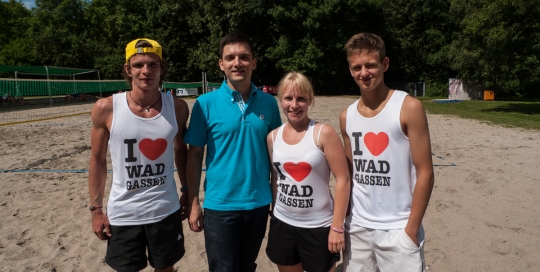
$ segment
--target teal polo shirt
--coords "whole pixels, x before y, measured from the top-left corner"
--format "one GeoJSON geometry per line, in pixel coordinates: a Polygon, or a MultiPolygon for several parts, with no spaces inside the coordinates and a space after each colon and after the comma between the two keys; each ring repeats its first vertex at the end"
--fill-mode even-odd
{"type": "Polygon", "coordinates": [[[204,183],[205,196],[203,207],[208,209],[225,211],[242,210],[250,210],[272,203],[272,195],[270,183],[270,164],[266,141],[268,133],[282,124],[277,103],[274,97],[259,90],[252,84],[252,89],[249,100],[243,105],[236,100],[234,96],[240,94],[230,89],[225,80],[219,89],[205,94],[199,97],[193,107],[189,127],[184,138],[184,142],[190,145],[202,147],[206,146],[206,177],[204,183]]]}

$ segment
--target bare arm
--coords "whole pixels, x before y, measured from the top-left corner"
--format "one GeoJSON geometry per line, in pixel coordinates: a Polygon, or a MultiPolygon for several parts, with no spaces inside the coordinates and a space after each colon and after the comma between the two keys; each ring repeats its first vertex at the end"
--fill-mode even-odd
{"type": "Polygon", "coordinates": [[[409,139],[412,159],[416,169],[416,183],[413,195],[412,206],[410,216],[407,224],[405,230],[411,239],[418,245],[418,239],[417,234],[428,204],[432,191],[434,183],[433,165],[432,162],[430,138],[426,114],[420,101],[407,95],[404,102],[401,114],[401,119],[402,129],[409,139]]]}
{"type": "MultiPolygon", "coordinates": [[[[349,201],[350,187],[350,180],[349,171],[346,162],[346,157],[341,140],[333,128],[329,126],[323,126],[322,128],[320,142],[320,147],[323,151],[331,171],[336,179],[336,183],[334,197],[334,211],[332,223],[332,227],[342,230],[349,201]]],[[[344,237],[344,233],[339,233],[335,231],[331,230],[329,234],[329,242],[328,247],[331,252],[340,252],[345,246],[344,237]]]]}
{"type": "MultiPolygon", "coordinates": [[[[178,132],[175,137],[174,142],[174,156],[175,164],[180,182],[181,187],[187,187],[186,173],[187,153],[188,155],[187,145],[183,142],[183,138],[185,134],[186,130],[186,124],[189,113],[188,107],[185,101],[180,99],[174,99],[176,119],[178,128],[178,132]]],[[[181,213],[182,219],[186,219],[188,215],[188,192],[181,192],[180,201],[181,209],[181,213]]]]}
{"type": "Polygon", "coordinates": [[[187,167],[186,171],[188,191],[188,204],[190,205],[189,222],[190,229],[195,232],[199,232],[203,230],[204,227],[203,222],[203,216],[202,211],[199,200],[199,192],[202,167],[202,163],[204,152],[204,147],[189,145],[187,167]]]}
{"type": "Polygon", "coordinates": [[[267,137],[267,145],[270,161],[271,177],[272,199],[272,211],[273,213],[276,204],[277,190],[277,172],[274,166],[273,165],[273,147],[272,134],[278,130],[274,130],[269,133],[267,137]]]}
{"type": "Polygon", "coordinates": [[[349,178],[351,182],[350,187],[351,185],[349,201],[347,211],[347,216],[351,213],[350,208],[351,208],[352,194],[352,188],[354,185],[352,174],[353,173],[352,152],[350,141],[350,139],[346,131],[346,123],[347,109],[346,109],[341,112],[339,119],[340,123],[340,130],[343,140],[345,153],[347,160],[347,164],[349,172],[349,178]]]}
{"type": "MultiPolygon", "coordinates": [[[[109,129],[111,125],[112,113],[112,97],[98,100],[92,109],[91,116],[93,124],[91,135],[91,154],[90,158],[88,183],[91,206],[99,207],[103,207],[103,200],[107,174],[107,166],[106,162],[107,146],[110,133],[109,129]]],[[[92,212],[92,231],[97,235],[99,239],[104,240],[111,236],[108,217],[103,212],[103,208],[98,208],[92,212]]]]}

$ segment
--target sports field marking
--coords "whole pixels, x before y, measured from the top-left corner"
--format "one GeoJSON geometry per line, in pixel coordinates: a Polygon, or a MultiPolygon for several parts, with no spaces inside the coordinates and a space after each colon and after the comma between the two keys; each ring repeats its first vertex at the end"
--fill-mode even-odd
{"type": "Polygon", "coordinates": [[[2,126],[6,126],[20,124],[35,122],[49,120],[57,119],[62,118],[75,116],[87,114],[90,114],[90,112],[82,112],[84,113],[80,113],[74,114],[66,115],[55,117],[44,118],[31,120],[16,122],[7,123],[3,124],[0,124],[0,128],[2,126]]]}
{"type": "MultiPolygon", "coordinates": [[[[458,166],[452,162],[449,162],[449,164],[433,164],[433,166],[458,166]]],[[[442,160],[446,160],[441,156],[439,156],[432,152],[432,154],[431,152],[432,156],[436,157],[442,160]]]]}

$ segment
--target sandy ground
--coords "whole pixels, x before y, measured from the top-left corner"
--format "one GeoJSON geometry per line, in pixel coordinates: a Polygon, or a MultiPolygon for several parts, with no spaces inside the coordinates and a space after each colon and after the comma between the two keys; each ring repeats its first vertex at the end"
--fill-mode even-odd
{"type": "MultiPolygon", "coordinates": [[[[537,204],[540,193],[538,184],[540,153],[540,132],[494,126],[475,121],[428,114],[434,157],[436,183],[424,223],[427,236],[425,254],[428,271],[540,271],[540,208],[537,204]]],[[[90,229],[90,215],[88,208],[87,173],[69,173],[70,170],[87,169],[90,152],[89,139],[91,124],[88,114],[52,120],[0,127],[0,271],[112,271],[104,262],[106,243],[97,239],[90,229]],[[38,170],[60,170],[64,172],[12,172],[25,169],[38,170]]],[[[190,232],[184,220],[187,253],[183,259],[174,266],[178,271],[207,271],[203,234],[190,232]]],[[[349,97],[317,97],[315,106],[310,111],[310,117],[333,126],[338,131],[338,113],[356,99],[349,97]]],[[[268,260],[264,252],[265,240],[258,258],[259,271],[277,271],[276,267],[268,260]]],[[[187,99],[190,107],[195,100],[187,99]]],[[[152,271],[149,267],[143,271],[152,271]]]]}

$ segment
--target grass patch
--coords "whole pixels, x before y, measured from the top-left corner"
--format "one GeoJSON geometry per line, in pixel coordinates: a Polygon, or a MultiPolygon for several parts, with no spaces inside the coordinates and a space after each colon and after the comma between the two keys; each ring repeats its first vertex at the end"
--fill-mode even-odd
{"type": "Polygon", "coordinates": [[[432,98],[420,98],[427,113],[432,114],[454,115],[463,118],[474,119],[507,127],[516,127],[540,131],[540,101],[471,101],[473,100],[452,103],[438,104],[432,102],[432,98]]]}

